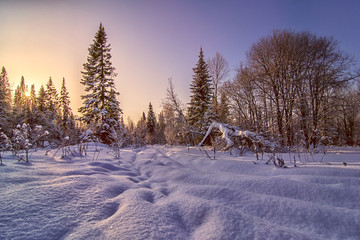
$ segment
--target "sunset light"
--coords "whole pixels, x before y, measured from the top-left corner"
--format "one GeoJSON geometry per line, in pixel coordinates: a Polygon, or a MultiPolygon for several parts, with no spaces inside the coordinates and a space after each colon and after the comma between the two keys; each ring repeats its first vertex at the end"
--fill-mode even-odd
{"type": "Polygon", "coordinates": [[[276,240],[333,239],[360,239],[360,0],[51,0],[0,0],[0,240],[26,239],[69,240],[79,239],[130,240],[207,240],[262,239],[276,240]]]}
{"type": "Polygon", "coordinates": [[[36,90],[51,77],[59,90],[62,78],[66,79],[70,92],[72,109],[76,112],[81,103],[79,96],[83,89],[80,83],[81,75],[87,54],[87,49],[100,22],[104,24],[112,50],[112,61],[118,75],[116,79],[116,87],[120,94],[119,99],[125,115],[137,120],[146,109],[149,102],[153,103],[155,112],[159,113],[166,89],[168,78],[172,77],[176,90],[183,101],[187,103],[189,95],[188,89],[192,78],[192,68],[196,61],[198,48],[203,46],[205,58],[211,58],[219,51],[229,62],[231,72],[229,79],[235,75],[235,70],[245,58],[246,52],[256,40],[276,29],[308,30],[320,35],[331,36],[340,41],[342,49],[359,60],[360,46],[359,28],[351,27],[360,20],[352,1],[341,2],[331,1],[326,3],[326,12],[321,2],[293,1],[252,2],[246,3],[239,1],[216,2],[198,1],[100,1],[87,1],[85,5],[83,1],[33,1],[0,1],[0,13],[3,19],[0,23],[2,33],[0,37],[0,64],[7,69],[14,90],[23,75],[27,85],[35,84],[36,90]]]}

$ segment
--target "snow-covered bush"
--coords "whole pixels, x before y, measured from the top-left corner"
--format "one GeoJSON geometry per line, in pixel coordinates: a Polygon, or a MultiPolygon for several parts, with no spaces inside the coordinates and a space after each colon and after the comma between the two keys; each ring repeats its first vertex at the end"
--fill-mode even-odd
{"type": "Polygon", "coordinates": [[[110,138],[112,141],[111,147],[112,147],[114,151],[114,155],[115,159],[119,159],[120,157],[120,151],[121,147],[123,147],[127,140],[127,135],[125,127],[121,124],[117,124],[117,126],[112,126],[111,129],[111,133],[110,138]]]}
{"type": "Polygon", "coordinates": [[[2,159],[3,151],[7,150],[11,150],[11,141],[9,137],[7,136],[2,132],[0,132],[0,164],[4,164],[3,163],[2,159]]]}
{"type": "Polygon", "coordinates": [[[29,162],[29,151],[30,149],[34,149],[38,146],[38,141],[43,137],[49,134],[49,132],[47,131],[43,131],[43,129],[41,125],[36,126],[32,129],[29,124],[25,123],[21,125],[17,125],[17,128],[13,129],[13,136],[11,139],[11,146],[10,148],[14,154],[18,157],[18,161],[22,161],[29,162]],[[25,156],[23,154],[24,152],[25,156]]]}

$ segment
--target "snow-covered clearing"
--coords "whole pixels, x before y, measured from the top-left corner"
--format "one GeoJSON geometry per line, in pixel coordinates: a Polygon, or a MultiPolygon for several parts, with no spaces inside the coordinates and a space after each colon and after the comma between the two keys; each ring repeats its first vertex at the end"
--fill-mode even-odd
{"type": "MultiPolygon", "coordinates": [[[[45,151],[36,151],[31,157],[30,164],[19,163],[9,153],[5,153],[4,166],[0,166],[0,239],[132,239],[313,239],[360,239],[360,152],[340,153],[328,153],[323,163],[319,162],[321,154],[315,156],[316,162],[307,162],[295,168],[289,161],[285,161],[289,168],[277,168],[272,165],[266,165],[263,159],[254,164],[255,157],[252,153],[242,157],[229,155],[229,153],[216,153],[216,160],[211,160],[197,148],[191,148],[189,154],[186,147],[172,147],[157,146],[138,149],[123,149],[119,161],[112,157],[110,148],[100,145],[100,152],[95,152],[92,145],[86,157],[75,157],[65,160],[51,156],[54,152],[45,157],[45,151]]],[[[282,158],[288,158],[288,154],[283,154],[282,158]]]]}

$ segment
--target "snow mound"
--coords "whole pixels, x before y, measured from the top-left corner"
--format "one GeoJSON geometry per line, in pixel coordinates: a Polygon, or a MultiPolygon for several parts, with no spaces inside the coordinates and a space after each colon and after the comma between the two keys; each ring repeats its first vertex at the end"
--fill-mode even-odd
{"type": "MultiPolygon", "coordinates": [[[[330,153],[326,158],[329,165],[318,161],[299,164],[300,167],[278,168],[265,164],[265,160],[256,161],[256,157],[251,154],[242,157],[231,156],[227,153],[217,153],[216,160],[210,160],[196,148],[177,147],[169,148],[158,146],[136,149],[121,149],[121,159],[113,159],[110,148],[103,146],[95,152],[95,146],[90,145],[87,157],[74,157],[66,162],[45,155],[43,151],[34,152],[29,164],[16,164],[16,160],[7,153],[4,158],[4,165],[0,169],[0,225],[1,239],[165,239],[343,239],[359,239],[360,235],[360,152],[343,154],[330,153]]],[[[291,166],[290,162],[283,156],[287,165],[291,166]]],[[[315,156],[316,161],[322,156],[315,156]]]]}

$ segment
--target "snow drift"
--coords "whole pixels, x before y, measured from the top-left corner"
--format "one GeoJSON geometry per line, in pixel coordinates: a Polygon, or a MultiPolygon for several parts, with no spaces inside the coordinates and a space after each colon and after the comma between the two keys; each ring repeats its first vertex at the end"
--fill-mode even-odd
{"type": "Polygon", "coordinates": [[[296,168],[276,168],[261,161],[253,162],[256,158],[252,154],[240,157],[232,156],[226,153],[218,153],[215,160],[210,160],[196,148],[191,148],[188,154],[186,147],[166,148],[161,146],[121,150],[121,159],[114,159],[111,154],[111,149],[103,145],[97,148],[100,153],[93,147],[89,149],[87,157],[74,157],[70,160],[65,160],[58,157],[45,156],[43,151],[35,152],[31,157],[31,164],[19,163],[7,153],[4,158],[4,165],[0,167],[0,227],[1,239],[159,239],[360,239],[360,153],[342,154],[331,153],[325,158],[331,165],[315,162],[307,162],[296,168]],[[100,154],[96,161],[92,160],[94,154],[100,154]],[[347,167],[341,162],[347,161],[347,167]]]}

